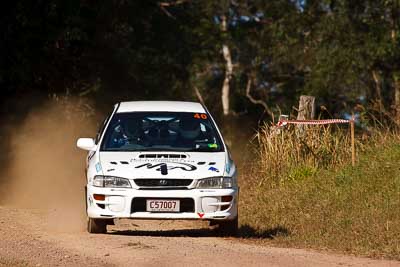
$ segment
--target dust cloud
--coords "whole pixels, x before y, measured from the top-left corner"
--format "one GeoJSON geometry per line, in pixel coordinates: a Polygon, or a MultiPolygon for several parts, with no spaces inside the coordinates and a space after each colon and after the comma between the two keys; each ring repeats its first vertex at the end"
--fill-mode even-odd
{"type": "Polygon", "coordinates": [[[85,199],[84,195],[85,175],[85,152],[76,148],[76,141],[78,137],[94,137],[96,130],[96,123],[97,119],[95,113],[89,104],[81,99],[73,99],[69,97],[51,99],[48,103],[30,113],[20,125],[8,127],[6,134],[10,143],[10,152],[5,173],[6,180],[1,189],[1,201],[7,205],[11,205],[20,208],[46,210],[48,215],[47,221],[50,227],[63,231],[74,231],[83,229],[85,220],[85,199]]]}

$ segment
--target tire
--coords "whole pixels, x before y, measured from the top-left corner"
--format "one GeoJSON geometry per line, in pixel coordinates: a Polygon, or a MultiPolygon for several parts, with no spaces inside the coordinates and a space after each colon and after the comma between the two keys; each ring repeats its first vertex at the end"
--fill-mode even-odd
{"type": "Polygon", "coordinates": [[[218,233],[223,236],[237,236],[238,234],[238,217],[234,218],[236,219],[226,221],[216,222],[217,226],[218,224],[217,231],[218,233]]]}
{"type": "Polygon", "coordinates": [[[87,225],[87,231],[90,233],[106,233],[107,231],[107,220],[89,218],[88,216],[87,225]]]}

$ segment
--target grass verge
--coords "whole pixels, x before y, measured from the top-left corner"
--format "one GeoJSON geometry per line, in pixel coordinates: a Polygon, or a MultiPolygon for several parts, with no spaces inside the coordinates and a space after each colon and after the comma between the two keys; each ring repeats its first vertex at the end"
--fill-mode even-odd
{"type": "Polygon", "coordinates": [[[281,246],[285,246],[332,250],[377,258],[384,258],[400,260],[400,147],[398,136],[390,134],[376,138],[371,138],[364,143],[363,152],[359,152],[359,161],[356,167],[352,167],[347,164],[319,166],[312,164],[304,164],[290,165],[289,171],[277,179],[268,179],[272,172],[267,172],[268,168],[263,167],[265,163],[255,166],[254,170],[246,174],[241,175],[240,221],[243,235],[270,237],[271,243],[281,246]]]}

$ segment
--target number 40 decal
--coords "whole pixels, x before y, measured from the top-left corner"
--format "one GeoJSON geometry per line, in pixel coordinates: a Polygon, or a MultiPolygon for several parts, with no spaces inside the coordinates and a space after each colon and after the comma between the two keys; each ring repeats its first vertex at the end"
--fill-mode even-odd
{"type": "Polygon", "coordinates": [[[196,113],[195,115],[194,113],[194,118],[199,119],[205,119],[203,120],[207,119],[207,115],[206,114],[202,114],[196,113]]]}

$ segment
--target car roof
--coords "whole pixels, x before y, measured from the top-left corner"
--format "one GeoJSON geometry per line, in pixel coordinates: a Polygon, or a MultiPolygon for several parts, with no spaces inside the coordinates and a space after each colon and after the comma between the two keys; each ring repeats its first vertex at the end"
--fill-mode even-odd
{"type": "Polygon", "coordinates": [[[205,108],[199,103],[195,102],[173,101],[131,101],[129,102],[121,102],[117,111],[117,113],[130,112],[154,111],[177,112],[183,112],[206,113],[205,108]]]}

